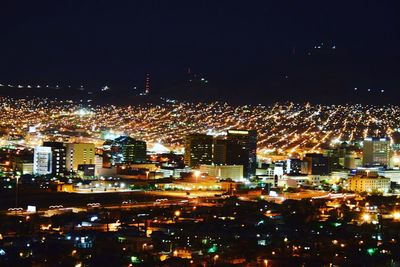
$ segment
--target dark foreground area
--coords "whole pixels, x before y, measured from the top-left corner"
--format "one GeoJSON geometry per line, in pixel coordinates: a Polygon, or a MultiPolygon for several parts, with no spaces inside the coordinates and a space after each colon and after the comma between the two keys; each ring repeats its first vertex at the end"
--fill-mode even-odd
{"type": "MultiPolygon", "coordinates": [[[[77,266],[197,267],[226,266],[248,267],[307,266],[400,266],[400,229],[399,202],[396,197],[369,197],[354,199],[318,199],[286,200],[281,203],[270,202],[261,198],[251,199],[234,196],[191,199],[165,199],[160,203],[160,196],[151,195],[151,192],[84,194],[21,192],[21,206],[29,204],[46,209],[48,205],[84,206],[90,202],[100,202],[103,206],[72,210],[60,209],[56,212],[25,213],[19,212],[0,213],[0,266],[77,266]],[[119,203],[130,200],[139,202],[132,205],[125,206],[119,203]]],[[[2,206],[7,207],[13,203],[14,195],[9,192],[2,195],[2,206]]]]}

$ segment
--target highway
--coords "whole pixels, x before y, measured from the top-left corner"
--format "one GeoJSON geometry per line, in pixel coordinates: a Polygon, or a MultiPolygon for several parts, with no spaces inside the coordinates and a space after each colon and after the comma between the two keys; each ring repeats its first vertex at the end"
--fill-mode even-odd
{"type": "MultiPolygon", "coordinates": [[[[159,207],[168,207],[175,206],[179,207],[184,206],[215,206],[216,204],[210,201],[218,198],[214,196],[215,192],[211,193],[199,193],[188,196],[185,192],[168,192],[168,194],[164,194],[154,191],[148,192],[140,191],[147,197],[140,201],[130,200],[107,202],[106,203],[96,202],[77,203],[76,205],[68,205],[54,204],[47,207],[38,207],[35,212],[47,217],[71,211],[74,212],[78,212],[103,208],[108,209],[127,209],[159,207]],[[144,199],[148,199],[153,199],[150,201],[144,199]]],[[[10,208],[0,211],[2,214],[25,216],[35,213],[26,211],[26,209],[21,207],[22,208],[10,208]]],[[[70,194],[72,198],[76,194],[70,194]]],[[[104,195],[109,195],[108,193],[104,195]]]]}

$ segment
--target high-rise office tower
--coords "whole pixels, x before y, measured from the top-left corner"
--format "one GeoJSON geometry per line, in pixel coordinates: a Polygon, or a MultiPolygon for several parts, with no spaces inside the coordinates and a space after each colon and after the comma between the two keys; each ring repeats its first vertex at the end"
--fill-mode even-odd
{"type": "Polygon", "coordinates": [[[225,139],[220,139],[216,138],[214,139],[213,148],[213,163],[216,164],[220,165],[222,164],[226,164],[227,145],[227,140],[225,139]]]}
{"type": "Polygon", "coordinates": [[[331,173],[332,169],[331,170],[330,158],[323,155],[324,154],[312,153],[307,153],[303,159],[307,164],[307,168],[308,166],[307,172],[304,174],[319,175],[327,175],[331,173]]]}
{"type": "Polygon", "coordinates": [[[57,176],[61,175],[65,172],[66,168],[66,148],[63,142],[44,142],[43,145],[45,147],[50,147],[52,152],[52,174],[57,176]]]}
{"type": "Polygon", "coordinates": [[[141,163],[146,162],[146,156],[147,146],[145,141],[137,140],[128,136],[121,136],[112,141],[111,146],[111,158],[113,164],[128,163],[141,163]]]}
{"type": "Polygon", "coordinates": [[[344,161],[344,168],[349,169],[355,169],[362,166],[362,162],[361,157],[358,156],[357,153],[348,151],[350,152],[345,154],[344,161]]]}
{"type": "Polygon", "coordinates": [[[226,163],[229,165],[243,165],[244,177],[249,178],[255,175],[256,170],[257,166],[257,157],[256,153],[257,147],[257,132],[254,130],[228,130],[227,135],[227,146],[226,163]]]}
{"type": "Polygon", "coordinates": [[[301,165],[302,161],[300,159],[292,158],[291,158],[286,160],[286,173],[294,175],[299,175],[301,172],[301,165]]]}
{"type": "Polygon", "coordinates": [[[66,164],[66,169],[69,171],[76,171],[78,170],[78,166],[81,165],[94,164],[95,162],[95,145],[91,143],[69,143],[68,145],[67,143],[66,164]]]}
{"type": "Polygon", "coordinates": [[[52,151],[50,147],[49,147],[38,146],[34,148],[34,156],[33,173],[36,175],[47,175],[52,173],[52,151]]]}
{"type": "Polygon", "coordinates": [[[203,164],[207,165],[212,163],[212,151],[213,137],[209,135],[203,134],[191,134],[186,136],[185,141],[185,150],[184,161],[185,165],[192,167],[197,167],[203,164]]]}
{"type": "Polygon", "coordinates": [[[391,150],[390,143],[390,139],[385,137],[383,138],[373,137],[371,138],[365,138],[363,144],[363,165],[366,166],[378,165],[385,166],[389,165],[391,150]]]}

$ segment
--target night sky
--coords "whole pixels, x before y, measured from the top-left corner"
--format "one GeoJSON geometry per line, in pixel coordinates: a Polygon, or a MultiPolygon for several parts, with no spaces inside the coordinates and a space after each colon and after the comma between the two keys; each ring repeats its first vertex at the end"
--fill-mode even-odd
{"type": "Polygon", "coordinates": [[[133,1],[103,1],[99,0],[71,1],[1,1],[0,8],[0,84],[58,84],[67,90],[67,85],[95,88],[108,85],[116,92],[130,91],[134,86],[143,87],[145,73],[151,73],[153,94],[203,100],[219,99],[232,102],[267,103],[286,100],[324,102],[339,102],[372,100],[377,102],[388,101],[397,104],[400,96],[400,5],[398,0],[388,1],[353,0],[349,1],[267,1],[226,1],[220,0],[198,1],[133,1]],[[204,87],[189,87],[184,85],[187,67],[210,82],[204,87]]]}

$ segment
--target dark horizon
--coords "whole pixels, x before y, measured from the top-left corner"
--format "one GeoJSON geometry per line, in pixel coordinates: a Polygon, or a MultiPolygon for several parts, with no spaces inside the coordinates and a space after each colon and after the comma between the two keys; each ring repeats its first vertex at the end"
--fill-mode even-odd
{"type": "Polygon", "coordinates": [[[6,86],[0,87],[0,96],[11,97],[16,99],[25,98],[43,98],[63,100],[71,100],[83,103],[105,105],[103,104],[120,105],[125,106],[149,103],[158,104],[162,103],[166,99],[191,102],[193,103],[202,102],[209,103],[217,101],[220,102],[225,102],[231,105],[263,105],[267,106],[277,103],[282,103],[291,102],[301,104],[309,103],[327,105],[354,104],[371,105],[375,105],[379,106],[388,104],[393,105],[398,105],[396,93],[392,93],[376,91],[371,92],[358,90],[344,94],[338,95],[336,91],[329,91],[313,97],[309,97],[305,94],[300,93],[296,96],[279,95],[280,91],[276,94],[266,98],[261,98],[256,95],[244,95],[237,96],[231,98],[229,92],[221,95],[221,91],[211,87],[207,88],[200,88],[196,87],[192,88],[183,85],[180,87],[170,87],[170,92],[161,93],[153,92],[149,95],[137,95],[131,90],[117,89],[113,88],[105,92],[101,91],[101,88],[95,87],[86,88],[82,90],[78,87],[59,86],[59,89],[49,88],[10,88],[6,86]],[[187,92],[182,95],[181,91],[187,92]]]}
{"type": "Polygon", "coordinates": [[[94,90],[106,85],[117,92],[130,91],[135,86],[139,89],[143,89],[146,72],[151,74],[153,95],[202,101],[220,100],[236,103],[269,103],[280,101],[335,103],[355,102],[386,103],[397,103],[400,73],[396,63],[400,59],[399,44],[400,21],[396,13],[397,1],[381,3],[374,1],[353,1],[345,3],[324,3],[320,1],[311,1],[298,3],[255,1],[249,6],[238,1],[200,2],[154,1],[141,2],[127,1],[117,5],[107,1],[19,3],[10,0],[4,5],[1,18],[2,38],[0,45],[0,83],[19,85],[58,85],[68,91],[68,84],[77,87],[81,85],[94,90]],[[185,74],[188,68],[209,80],[207,86],[197,87],[185,86],[185,74]]]}

